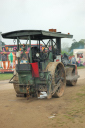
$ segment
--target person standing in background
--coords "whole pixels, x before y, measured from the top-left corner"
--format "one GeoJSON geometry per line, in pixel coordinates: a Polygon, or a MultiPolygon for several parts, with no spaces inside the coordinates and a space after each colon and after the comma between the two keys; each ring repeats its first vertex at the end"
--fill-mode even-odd
{"type": "Polygon", "coordinates": [[[80,66],[81,62],[81,61],[80,57],[78,61],[78,66],[80,66]]]}
{"type": "Polygon", "coordinates": [[[72,64],[76,64],[76,59],[74,55],[73,56],[71,60],[72,64]]]}
{"type": "Polygon", "coordinates": [[[2,61],[6,61],[6,56],[3,52],[2,57],[2,61]]]}

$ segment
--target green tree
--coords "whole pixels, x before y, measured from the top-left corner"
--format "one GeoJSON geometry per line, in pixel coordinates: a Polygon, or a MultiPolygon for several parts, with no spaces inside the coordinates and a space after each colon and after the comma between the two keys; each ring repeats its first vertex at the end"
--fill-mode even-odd
{"type": "Polygon", "coordinates": [[[85,39],[81,39],[80,41],[84,42],[85,45],[85,39]]]}
{"type": "Polygon", "coordinates": [[[0,42],[0,46],[5,46],[5,43],[1,41],[0,42]]]}
{"type": "Polygon", "coordinates": [[[69,49],[70,52],[74,50],[72,49],[84,48],[84,41],[80,40],[81,41],[72,43],[70,48],[69,49]]]}
{"type": "Polygon", "coordinates": [[[62,49],[61,52],[62,56],[65,52],[68,56],[69,54],[69,53],[62,49]]]}

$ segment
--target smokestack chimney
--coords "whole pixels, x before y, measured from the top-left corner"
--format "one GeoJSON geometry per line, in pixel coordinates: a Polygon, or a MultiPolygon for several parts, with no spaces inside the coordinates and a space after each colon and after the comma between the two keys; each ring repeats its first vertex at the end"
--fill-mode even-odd
{"type": "Polygon", "coordinates": [[[56,29],[49,29],[50,32],[57,32],[56,29]]]}

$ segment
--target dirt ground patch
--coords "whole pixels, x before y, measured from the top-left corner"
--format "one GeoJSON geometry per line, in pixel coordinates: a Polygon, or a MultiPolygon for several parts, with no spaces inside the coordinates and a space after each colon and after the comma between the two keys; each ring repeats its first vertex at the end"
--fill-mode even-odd
{"type": "Polygon", "coordinates": [[[60,98],[53,98],[49,100],[45,98],[46,99],[39,99],[35,98],[27,100],[26,98],[22,97],[16,97],[16,94],[13,88],[13,85],[9,84],[8,85],[8,81],[0,81],[0,128],[85,128],[85,78],[84,76],[85,72],[85,68],[84,70],[80,69],[79,72],[80,77],[78,81],[76,86],[70,87],[72,86],[66,86],[66,87],[64,95],[60,98]]]}

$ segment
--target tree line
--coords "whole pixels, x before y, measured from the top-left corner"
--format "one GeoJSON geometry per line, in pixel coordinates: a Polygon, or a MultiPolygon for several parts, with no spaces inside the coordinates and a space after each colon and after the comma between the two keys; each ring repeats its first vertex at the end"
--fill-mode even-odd
{"type": "Polygon", "coordinates": [[[68,51],[67,52],[67,47],[63,49],[62,47],[61,54],[67,53],[65,54],[69,55],[73,55],[73,49],[84,49],[85,43],[85,39],[81,39],[78,43],[76,40],[73,40],[73,42],[69,48],[68,47],[68,51]]]}

